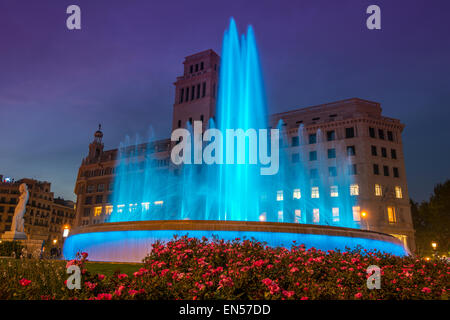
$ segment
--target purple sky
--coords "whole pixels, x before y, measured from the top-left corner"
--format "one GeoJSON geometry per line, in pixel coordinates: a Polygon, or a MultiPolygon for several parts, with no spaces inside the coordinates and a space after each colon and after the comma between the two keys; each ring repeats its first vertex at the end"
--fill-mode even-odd
{"type": "Polygon", "coordinates": [[[137,133],[146,136],[151,125],[157,137],[169,137],[175,78],[182,73],[182,60],[186,56],[210,47],[220,54],[222,36],[230,16],[234,16],[242,33],[248,23],[254,26],[261,55],[270,113],[352,97],[379,101],[382,105],[384,115],[400,119],[406,126],[403,137],[410,196],[417,200],[427,199],[435,183],[450,179],[450,19],[450,1],[391,0],[387,1],[332,0],[298,1],[239,1],[107,0],[0,0],[0,173],[17,178],[28,177],[51,181],[55,194],[71,199],[78,169],[99,122],[103,124],[105,148],[115,148],[127,134],[133,136],[137,133]],[[370,3],[380,5],[382,13],[382,31],[369,31],[365,26],[365,10],[370,3]],[[69,4],[78,4],[82,11],[82,31],[68,31],[65,25],[66,9],[69,4]]]}

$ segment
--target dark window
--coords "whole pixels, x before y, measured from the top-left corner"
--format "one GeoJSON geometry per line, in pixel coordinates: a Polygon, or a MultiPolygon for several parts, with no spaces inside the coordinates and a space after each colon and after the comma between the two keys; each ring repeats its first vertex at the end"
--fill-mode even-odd
{"type": "Polygon", "coordinates": [[[85,208],[83,214],[84,217],[86,217],[90,215],[90,213],[91,209],[89,208],[85,208]]]}
{"type": "Polygon", "coordinates": [[[381,150],[382,157],[386,158],[387,156],[387,152],[386,148],[382,147],[381,150]]]}
{"type": "Polygon", "coordinates": [[[200,70],[203,70],[204,68],[204,62],[201,62],[200,66],[200,70]]]}
{"type": "Polygon", "coordinates": [[[387,166],[383,166],[384,176],[389,176],[389,167],[387,166]]]}
{"type": "Polygon", "coordinates": [[[355,136],[355,132],[354,127],[349,127],[351,128],[345,128],[346,136],[346,138],[353,138],[355,136]]]}
{"type": "Polygon", "coordinates": [[[355,164],[350,165],[348,166],[349,174],[350,175],[356,175],[357,173],[357,165],[355,164]]]}
{"type": "Polygon", "coordinates": [[[216,85],[214,82],[213,87],[212,95],[215,99],[216,91],[216,85]]]}
{"type": "Polygon", "coordinates": [[[371,138],[375,138],[375,129],[373,127],[369,127],[369,135],[371,138]]]}
{"type": "Polygon", "coordinates": [[[391,158],[393,159],[397,159],[396,149],[395,151],[395,149],[391,149],[391,158]]]}
{"type": "Polygon", "coordinates": [[[203,82],[202,91],[202,97],[205,97],[206,93],[206,82],[203,82]]]}
{"type": "Polygon", "coordinates": [[[85,204],[92,204],[92,196],[89,196],[85,198],[85,204]]]}
{"type": "Polygon", "coordinates": [[[380,129],[378,131],[378,135],[380,139],[384,140],[385,139],[384,134],[384,130],[380,129]]]}
{"type": "Polygon", "coordinates": [[[181,120],[178,120],[178,128],[182,127],[181,126],[181,120]]]}
{"type": "Polygon", "coordinates": [[[298,136],[294,136],[293,138],[292,136],[292,146],[299,146],[299,138],[298,136]]]}
{"type": "Polygon", "coordinates": [[[331,167],[327,168],[329,169],[329,176],[335,177],[336,175],[337,177],[337,171],[336,167],[331,167]]]}
{"type": "Polygon", "coordinates": [[[332,149],[329,149],[327,150],[328,156],[329,159],[334,158],[336,158],[336,151],[333,147],[332,149]]]}
{"type": "Polygon", "coordinates": [[[387,136],[389,141],[393,141],[393,132],[391,131],[387,131],[387,136]]]}
{"type": "Polygon", "coordinates": [[[181,91],[180,96],[179,103],[182,103],[183,102],[184,94],[184,88],[182,88],[181,91]]]}
{"type": "Polygon", "coordinates": [[[310,169],[310,177],[313,178],[318,178],[318,169],[310,169]]]}
{"type": "Polygon", "coordinates": [[[0,212],[3,213],[4,211],[4,207],[2,206],[0,206],[0,212]]]}
{"type": "Polygon", "coordinates": [[[292,154],[292,162],[294,163],[298,163],[300,158],[299,157],[299,153],[296,153],[292,154]]]}
{"type": "Polygon", "coordinates": [[[377,156],[377,147],[372,145],[371,148],[371,152],[372,156],[377,156]]]}
{"type": "Polygon", "coordinates": [[[327,141],[334,141],[335,139],[335,132],[334,130],[332,131],[327,131],[327,141]]]}
{"type": "Polygon", "coordinates": [[[186,90],[186,102],[189,101],[189,87],[187,87],[186,90]]]}
{"type": "Polygon", "coordinates": [[[194,100],[195,96],[195,86],[192,86],[191,91],[192,89],[191,94],[191,101],[194,100]]]}
{"type": "Polygon", "coordinates": [[[200,90],[201,86],[199,83],[197,86],[197,99],[201,98],[200,97],[200,90]]]}
{"type": "Polygon", "coordinates": [[[315,144],[317,140],[317,138],[316,134],[309,134],[309,144],[315,144]]]}
{"type": "Polygon", "coordinates": [[[378,164],[374,164],[373,167],[373,171],[374,175],[379,175],[379,166],[378,164]]]}
{"type": "Polygon", "coordinates": [[[102,203],[103,199],[103,196],[101,195],[97,195],[96,198],[96,203],[102,203]]]}
{"type": "Polygon", "coordinates": [[[313,161],[317,160],[317,151],[310,151],[309,154],[309,161],[313,161]]]}
{"type": "Polygon", "coordinates": [[[193,65],[191,65],[190,68],[190,73],[193,73],[193,65]]]}
{"type": "Polygon", "coordinates": [[[355,146],[347,146],[347,155],[350,156],[355,156],[356,152],[355,150],[355,146]]]}
{"type": "Polygon", "coordinates": [[[195,66],[195,72],[198,72],[199,68],[199,66],[197,63],[195,66]]]}
{"type": "Polygon", "coordinates": [[[394,177],[398,178],[399,176],[399,169],[397,167],[393,167],[393,173],[394,177]]]}

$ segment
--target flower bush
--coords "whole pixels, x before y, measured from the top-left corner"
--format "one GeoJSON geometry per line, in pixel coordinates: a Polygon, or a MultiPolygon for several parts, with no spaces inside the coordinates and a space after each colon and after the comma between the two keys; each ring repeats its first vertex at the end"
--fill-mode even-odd
{"type": "Polygon", "coordinates": [[[281,247],[272,248],[254,240],[242,240],[227,241],[190,238],[185,236],[166,243],[156,242],[151,252],[143,261],[142,267],[131,275],[117,272],[110,276],[89,273],[85,267],[88,253],[82,253],[74,260],[67,262],[66,267],[74,264],[80,267],[82,276],[82,284],[80,289],[69,290],[64,283],[68,276],[63,264],[56,268],[48,261],[31,261],[20,264],[15,260],[0,263],[0,299],[89,299],[104,300],[127,299],[294,299],[302,300],[321,299],[447,299],[450,276],[450,266],[443,260],[428,261],[415,257],[398,257],[375,251],[369,251],[358,248],[342,252],[338,251],[323,251],[312,248],[307,250],[303,245],[293,245],[290,250],[281,247]],[[381,289],[367,289],[367,268],[373,264],[381,268],[381,289]]]}

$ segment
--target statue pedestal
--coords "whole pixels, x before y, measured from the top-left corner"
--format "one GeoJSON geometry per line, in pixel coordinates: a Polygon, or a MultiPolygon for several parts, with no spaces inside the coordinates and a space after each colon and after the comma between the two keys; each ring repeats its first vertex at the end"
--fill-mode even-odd
{"type": "Polygon", "coordinates": [[[23,240],[27,240],[27,236],[24,232],[6,231],[1,237],[2,240],[6,241],[23,240]]]}

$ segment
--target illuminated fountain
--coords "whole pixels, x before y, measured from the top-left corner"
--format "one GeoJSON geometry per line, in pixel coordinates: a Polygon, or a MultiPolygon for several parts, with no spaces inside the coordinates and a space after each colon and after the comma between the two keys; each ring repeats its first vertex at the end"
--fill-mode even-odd
{"type": "MultiPolygon", "coordinates": [[[[214,235],[227,240],[252,237],[273,246],[290,246],[293,241],[325,250],[361,246],[368,249],[376,249],[400,255],[407,254],[400,241],[386,234],[360,230],[359,222],[352,211],[356,197],[348,196],[352,183],[351,176],[346,176],[332,191],[331,198],[324,194],[329,183],[319,175],[314,180],[300,162],[292,166],[283,145],[288,144],[281,121],[278,125],[280,132],[279,170],[277,174],[264,176],[260,174],[261,164],[185,164],[177,169],[164,170],[156,166],[151,143],[141,143],[138,138],[132,143],[129,138],[119,147],[119,163],[116,169],[112,213],[108,222],[103,224],[86,226],[75,229],[65,243],[64,256],[71,259],[78,251],[88,251],[92,260],[107,261],[140,261],[149,251],[154,240],[170,240],[174,234],[210,238],[214,235]]],[[[227,129],[267,129],[267,112],[263,81],[255,38],[252,27],[248,28],[246,36],[239,36],[234,20],[230,24],[224,35],[222,50],[218,101],[217,106],[217,124],[211,118],[208,122],[208,128],[216,128],[223,132],[227,129]]],[[[299,144],[306,143],[307,134],[301,124],[298,131],[299,144]]],[[[316,160],[322,166],[316,169],[320,172],[328,170],[325,158],[316,160]]],[[[248,159],[250,151],[247,144],[241,151],[248,159]]],[[[319,140],[321,133],[320,129],[317,134],[319,140]]],[[[316,152],[320,155],[326,152],[316,152]]],[[[188,122],[187,127],[192,130],[188,122]]]]}

